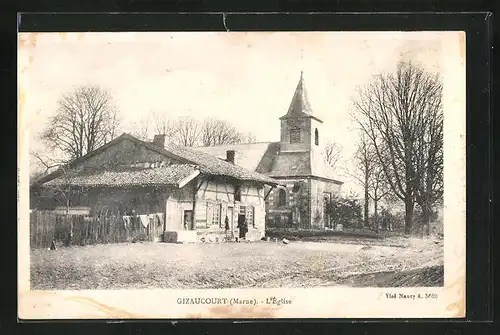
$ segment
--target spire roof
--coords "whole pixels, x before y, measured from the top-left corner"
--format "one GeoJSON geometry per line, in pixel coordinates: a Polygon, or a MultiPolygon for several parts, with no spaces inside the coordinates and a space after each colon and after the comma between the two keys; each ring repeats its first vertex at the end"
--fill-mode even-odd
{"type": "Polygon", "coordinates": [[[279,119],[293,118],[300,117],[312,117],[318,119],[314,115],[310,104],[308,100],[303,74],[303,71],[301,71],[300,78],[288,110],[287,114],[279,119]]]}

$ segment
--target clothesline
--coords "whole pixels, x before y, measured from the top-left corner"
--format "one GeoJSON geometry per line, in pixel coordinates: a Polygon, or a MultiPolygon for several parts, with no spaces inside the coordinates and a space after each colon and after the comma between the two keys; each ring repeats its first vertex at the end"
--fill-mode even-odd
{"type": "Polygon", "coordinates": [[[158,219],[158,221],[162,226],[163,224],[163,213],[152,213],[152,214],[130,215],[125,215],[122,217],[125,228],[128,228],[131,222],[132,218],[137,219],[139,219],[144,228],[147,228],[150,223],[156,219],[158,219]]]}

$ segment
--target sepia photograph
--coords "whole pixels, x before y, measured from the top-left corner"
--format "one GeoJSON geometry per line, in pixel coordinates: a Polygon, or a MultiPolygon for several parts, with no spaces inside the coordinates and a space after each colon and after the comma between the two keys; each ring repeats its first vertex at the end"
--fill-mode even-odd
{"type": "Polygon", "coordinates": [[[18,33],[19,123],[19,315],[28,318],[173,318],[366,317],[462,317],[465,309],[465,34],[458,32],[120,32],[114,33],[18,33]]]}

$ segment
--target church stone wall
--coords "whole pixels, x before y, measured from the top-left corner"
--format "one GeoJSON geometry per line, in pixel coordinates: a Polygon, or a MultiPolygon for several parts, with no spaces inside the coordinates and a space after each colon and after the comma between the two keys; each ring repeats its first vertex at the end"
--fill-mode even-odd
{"type": "Polygon", "coordinates": [[[313,135],[311,132],[311,118],[297,118],[295,119],[289,119],[281,120],[281,144],[280,150],[284,152],[297,151],[306,151],[310,149],[311,145],[311,139],[313,135]],[[299,129],[301,133],[301,143],[290,143],[290,133],[292,129],[299,129]]]}
{"type": "MultiPolygon", "coordinates": [[[[305,228],[310,226],[310,192],[310,184],[309,180],[299,179],[289,179],[287,180],[280,180],[280,183],[286,185],[286,187],[279,187],[272,190],[266,200],[266,225],[272,227],[303,227],[305,228]],[[285,190],[286,194],[286,206],[281,206],[279,203],[279,194],[280,190],[285,190]]],[[[265,192],[267,193],[270,190],[267,188],[265,192]]]]}
{"type": "Polygon", "coordinates": [[[325,197],[327,197],[329,201],[340,193],[340,185],[330,182],[316,179],[312,179],[311,182],[311,226],[315,228],[323,228],[329,225],[330,221],[329,217],[325,213],[325,209],[324,205],[325,201],[325,197]]]}

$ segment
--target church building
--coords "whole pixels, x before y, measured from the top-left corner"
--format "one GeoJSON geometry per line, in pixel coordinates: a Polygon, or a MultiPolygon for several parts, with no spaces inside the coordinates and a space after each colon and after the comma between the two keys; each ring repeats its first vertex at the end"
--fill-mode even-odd
{"type": "Polygon", "coordinates": [[[299,81],[286,114],[279,118],[281,125],[279,142],[265,142],[242,144],[234,144],[209,147],[199,147],[195,149],[220,158],[234,160],[234,164],[270,177],[277,180],[281,186],[274,188],[269,187],[265,190],[266,196],[266,226],[273,227],[287,227],[318,228],[333,227],[335,223],[330,219],[327,209],[334,196],[339,194],[342,182],[335,179],[331,168],[324,159],[324,142],[322,136],[325,126],[322,120],[315,116],[308,99],[302,71],[299,81]]]}

